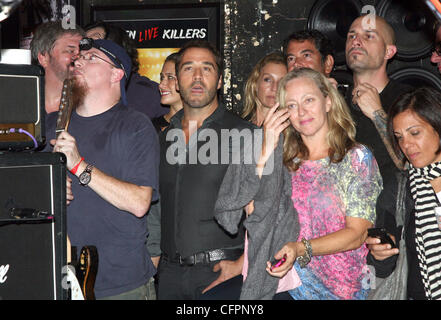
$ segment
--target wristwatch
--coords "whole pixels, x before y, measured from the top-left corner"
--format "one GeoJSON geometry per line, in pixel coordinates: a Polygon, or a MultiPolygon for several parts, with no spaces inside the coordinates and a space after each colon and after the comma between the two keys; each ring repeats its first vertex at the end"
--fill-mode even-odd
{"type": "Polygon", "coordinates": [[[301,268],[305,268],[307,264],[311,261],[312,255],[312,248],[310,242],[304,238],[301,239],[303,240],[301,240],[305,247],[305,251],[304,255],[297,258],[297,262],[298,262],[301,268]]]}
{"type": "Polygon", "coordinates": [[[91,175],[93,167],[93,165],[89,164],[88,164],[84,171],[79,175],[79,184],[83,186],[87,186],[91,180],[91,175]]]}

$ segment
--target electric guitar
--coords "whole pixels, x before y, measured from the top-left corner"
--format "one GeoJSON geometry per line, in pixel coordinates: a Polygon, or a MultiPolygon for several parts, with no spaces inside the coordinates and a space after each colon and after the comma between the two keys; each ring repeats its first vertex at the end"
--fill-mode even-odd
{"type": "MultiPolygon", "coordinates": [[[[80,287],[82,295],[84,298],[84,300],[95,300],[94,290],[94,286],[98,269],[98,255],[97,250],[95,246],[83,246],[80,252],[79,258],[77,259],[76,251],[76,247],[71,247],[73,252],[72,259],[70,265],[74,267],[75,271],[76,278],[80,287]]],[[[74,293],[72,290],[72,294],[74,293]]]]}
{"type": "Polygon", "coordinates": [[[72,97],[71,85],[72,79],[66,78],[63,83],[63,87],[60,100],[60,104],[59,109],[56,125],[55,133],[57,138],[63,131],[67,131],[69,124],[73,108],[72,97]]]}
{"type": "MultiPolygon", "coordinates": [[[[77,259],[76,248],[71,246],[69,237],[67,237],[67,254],[68,264],[74,267],[76,279],[73,279],[72,270],[68,268],[68,276],[71,280],[71,298],[75,300],[95,300],[94,287],[98,266],[98,254],[95,246],[84,246],[80,252],[79,259],[77,259]],[[79,293],[78,285],[81,288],[79,293]]],[[[68,76],[64,81],[60,101],[60,105],[57,120],[55,133],[57,138],[63,131],[67,131],[69,124],[73,108],[72,85],[72,79],[68,76]]]]}

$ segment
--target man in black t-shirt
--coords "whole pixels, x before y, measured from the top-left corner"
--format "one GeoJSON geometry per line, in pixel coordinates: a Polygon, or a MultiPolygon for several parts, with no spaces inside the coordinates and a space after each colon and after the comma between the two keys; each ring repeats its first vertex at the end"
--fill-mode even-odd
{"type": "Polygon", "coordinates": [[[378,163],[383,179],[389,174],[402,167],[402,160],[395,154],[386,134],[387,113],[396,98],[411,88],[388,78],[386,68],[388,61],[393,58],[397,50],[395,43],[395,37],[394,30],[382,17],[366,15],[356,18],[349,29],[346,42],[346,63],[353,73],[353,86],[347,93],[346,100],[350,108],[351,113],[356,125],[357,132],[356,137],[357,141],[371,148],[378,163]]]}
{"type": "Polygon", "coordinates": [[[47,127],[48,138],[54,146],[54,151],[64,153],[67,159],[66,166],[72,179],[72,193],[67,199],[71,201],[67,209],[67,232],[73,246],[80,248],[86,245],[96,246],[99,258],[97,275],[94,290],[97,299],[116,299],[120,300],[155,299],[153,277],[155,270],[145,246],[147,231],[145,215],[149,208],[151,201],[158,199],[159,146],[156,131],[147,116],[127,106],[125,84],[130,74],[131,66],[130,59],[124,49],[110,40],[89,41],[84,38],[80,43],[80,55],[75,61],[73,84],[84,92],[84,97],[73,112],[68,130],[61,133],[56,140],[54,139],[57,114],[53,113],[48,116],[47,127]]]}

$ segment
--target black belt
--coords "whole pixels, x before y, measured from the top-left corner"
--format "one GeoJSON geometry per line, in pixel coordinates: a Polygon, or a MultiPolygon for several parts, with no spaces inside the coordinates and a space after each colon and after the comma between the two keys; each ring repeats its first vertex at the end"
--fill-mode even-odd
{"type": "Polygon", "coordinates": [[[210,250],[202,252],[197,253],[186,257],[183,257],[177,254],[173,257],[163,253],[164,260],[169,262],[178,263],[182,266],[192,266],[198,264],[209,264],[210,262],[214,262],[224,260],[235,260],[239,258],[243,253],[243,249],[213,249],[215,250],[210,250]]]}

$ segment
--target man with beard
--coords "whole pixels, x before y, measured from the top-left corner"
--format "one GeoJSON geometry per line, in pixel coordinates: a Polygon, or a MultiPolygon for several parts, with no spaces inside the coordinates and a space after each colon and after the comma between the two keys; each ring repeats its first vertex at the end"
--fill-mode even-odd
{"type": "Polygon", "coordinates": [[[136,41],[128,36],[127,32],[122,28],[107,22],[100,21],[96,21],[84,27],[87,37],[94,39],[106,39],[111,40],[123,47],[132,59],[132,72],[126,89],[128,102],[130,106],[145,114],[151,119],[160,117],[169,112],[169,106],[164,106],[160,104],[161,97],[159,88],[157,83],[146,76],[139,73],[140,61],[136,41]]]}
{"type": "Polygon", "coordinates": [[[350,108],[351,113],[356,125],[356,140],[361,143],[371,148],[378,163],[383,180],[386,180],[387,176],[394,173],[397,169],[402,167],[402,161],[394,152],[386,133],[387,113],[396,98],[411,89],[408,85],[402,84],[389,78],[386,69],[388,61],[393,58],[397,50],[395,43],[395,37],[394,30],[382,17],[365,15],[354,20],[349,29],[347,36],[345,52],[347,65],[353,71],[353,86],[347,91],[346,100],[350,108]]]}
{"type": "MultiPolygon", "coordinates": [[[[253,128],[250,123],[227,111],[222,103],[218,100],[217,93],[222,84],[222,57],[212,45],[205,41],[195,40],[184,45],[179,52],[176,63],[177,87],[183,102],[183,108],[171,119],[169,127],[160,134],[160,183],[161,205],[161,249],[163,253],[159,266],[159,278],[158,299],[199,299],[202,293],[215,285],[240,274],[242,270],[244,234],[242,229],[235,235],[228,234],[214,219],[214,207],[221,184],[229,164],[220,161],[222,152],[231,152],[231,141],[227,141],[226,148],[221,148],[221,130],[240,130],[253,128]],[[206,141],[218,149],[214,161],[205,162],[200,159],[191,159],[192,154],[200,155],[206,141]],[[212,135],[202,143],[200,139],[204,132],[215,133],[217,140],[212,135]],[[178,154],[170,151],[178,144],[178,154]]],[[[243,147],[238,153],[242,155],[243,147]]]]}
{"type": "Polygon", "coordinates": [[[69,29],[63,28],[61,21],[51,21],[43,24],[38,27],[33,36],[30,46],[31,47],[32,59],[34,63],[38,63],[45,69],[45,107],[46,113],[58,111],[60,104],[63,82],[66,78],[68,73],[68,69],[74,58],[78,55],[79,51],[78,45],[84,34],[81,28],[69,29]]]}
{"type": "MultiPolygon", "coordinates": [[[[50,140],[54,151],[65,153],[67,160],[66,165],[73,181],[71,202],[67,209],[67,232],[73,246],[80,248],[86,245],[95,245],[100,259],[94,291],[97,299],[155,299],[153,276],[156,272],[145,245],[147,232],[145,215],[149,208],[151,201],[157,200],[159,155],[159,146],[156,132],[149,118],[126,105],[125,85],[131,68],[130,58],[122,47],[109,40],[94,40],[85,38],[80,43],[80,54],[74,63],[73,74],[73,82],[78,90],[84,90],[84,97],[73,110],[68,132],[62,132],[57,139],[50,140]]],[[[48,135],[54,136],[57,113],[48,115],[48,135]]]]}

